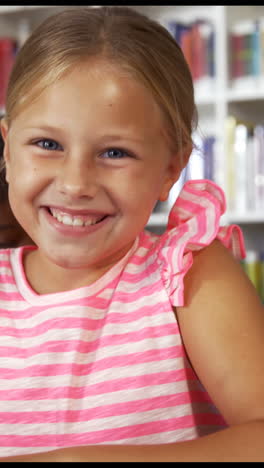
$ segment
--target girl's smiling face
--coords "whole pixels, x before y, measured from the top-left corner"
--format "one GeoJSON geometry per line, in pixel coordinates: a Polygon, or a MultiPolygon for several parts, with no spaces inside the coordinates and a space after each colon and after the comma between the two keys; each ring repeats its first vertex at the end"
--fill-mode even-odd
{"type": "Polygon", "coordinates": [[[141,84],[120,70],[97,59],[77,66],[61,79],[44,90],[38,99],[16,116],[9,127],[3,121],[2,126],[3,135],[6,141],[5,154],[10,203],[16,217],[39,248],[36,253],[40,265],[48,264],[70,269],[105,269],[121,258],[130,248],[139,232],[145,227],[156,201],[166,199],[169,189],[178,177],[180,170],[177,155],[171,154],[167,140],[163,116],[151,93],[141,84]]]}

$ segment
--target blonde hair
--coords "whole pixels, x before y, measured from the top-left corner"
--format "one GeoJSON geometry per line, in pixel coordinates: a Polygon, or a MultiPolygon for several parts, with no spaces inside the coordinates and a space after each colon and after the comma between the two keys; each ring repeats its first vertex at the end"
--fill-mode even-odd
{"type": "Polygon", "coordinates": [[[36,28],[18,53],[10,78],[6,96],[6,119],[8,123],[30,102],[35,98],[48,86],[68,71],[76,64],[83,62],[89,58],[99,56],[126,70],[143,83],[152,93],[164,114],[167,124],[167,132],[172,148],[181,154],[185,147],[193,147],[192,132],[197,123],[197,113],[194,101],[194,93],[192,77],[186,61],[180,48],[167,29],[158,23],[128,7],[108,6],[93,8],[76,6],[62,11],[47,18],[41,25],[36,28]]]}

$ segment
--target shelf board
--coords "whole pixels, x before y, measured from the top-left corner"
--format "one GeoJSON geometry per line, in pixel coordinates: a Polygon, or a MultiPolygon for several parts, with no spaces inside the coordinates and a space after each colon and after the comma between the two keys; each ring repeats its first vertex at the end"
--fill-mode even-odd
{"type": "Polygon", "coordinates": [[[194,82],[195,101],[197,105],[212,105],[216,103],[215,92],[215,80],[212,78],[208,77],[204,77],[200,79],[195,81],[194,82]]]}
{"type": "Polygon", "coordinates": [[[227,101],[231,102],[244,101],[255,101],[264,99],[264,81],[263,77],[259,78],[249,77],[245,77],[240,79],[230,85],[226,92],[226,97],[227,101]]]}
{"type": "Polygon", "coordinates": [[[210,94],[205,95],[201,94],[197,94],[195,97],[195,102],[197,106],[211,106],[215,104],[216,102],[215,96],[214,96],[210,94]]]}
{"type": "Polygon", "coordinates": [[[226,215],[226,219],[227,219],[229,223],[247,224],[256,223],[264,223],[264,214],[261,212],[251,212],[241,213],[231,212],[227,212],[226,215]]]}

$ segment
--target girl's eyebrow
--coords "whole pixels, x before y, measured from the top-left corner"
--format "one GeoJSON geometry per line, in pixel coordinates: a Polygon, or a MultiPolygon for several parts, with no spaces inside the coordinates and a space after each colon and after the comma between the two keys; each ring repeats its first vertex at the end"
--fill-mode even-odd
{"type": "MultiPolygon", "coordinates": [[[[136,138],[126,134],[123,135],[119,133],[113,134],[115,133],[111,134],[108,134],[104,136],[100,137],[101,142],[106,142],[109,140],[129,140],[133,142],[141,144],[146,143],[146,140],[142,138],[136,138]]],[[[35,126],[25,128],[24,131],[33,130],[51,132],[64,132],[65,130],[64,128],[60,127],[53,126],[47,125],[33,125],[35,126]]]]}
{"type": "Polygon", "coordinates": [[[109,140],[129,140],[134,142],[137,143],[143,144],[144,142],[144,140],[139,138],[135,138],[128,135],[113,134],[109,134],[101,138],[101,141],[104,142],[104,141],[106,142],[109,140]]]}
{"type": "Polygon", "coordinates": [[[46,125],[37,125],[35,124],[31,126],[29,125],[28,125],[21,130],[26,131],[34,130],[41,131],[48,131],[46,132],[55,131],[61,131],[62,129],[58,127],[46,125]]]}

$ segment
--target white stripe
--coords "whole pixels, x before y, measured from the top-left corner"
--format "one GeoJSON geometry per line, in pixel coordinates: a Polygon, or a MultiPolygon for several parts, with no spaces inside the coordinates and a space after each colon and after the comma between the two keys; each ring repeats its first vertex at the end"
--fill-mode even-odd
{"type": "MultiPolygon", "coordinates": [[[[0,327],[15,327],[19,330],[26,329],[33,329],[35,327],[45,324],[46,321],[51,320],[62,320],[62,324],[65,319],[84,319],[82,318],[92,319],[94,322],[102,320],[106,315],[115,314],[117,318],[119,314],[121,320],[126,312],[128,315],[128,320],[123,322],[123,326],[130,327],[133,323],[133,311],[137,312],[140,309],[147,306],[149,310],[149,315],[146,315],[148,321],[153,319],[157,315],[156,311],[151,317],[151,307],[157,305],[157,298],[154,293],[149,296],[139,298],[132,302],[125,303],[113,301],[107,311],[90,306],[74,304],[72,305],[65,305],[43,308],[37,312],[33,311],[31,316],[27,318],[20,318],[19,314],[12,314],[12,318],[6,317],[0,317],[0,327]]],[[[161,303],[160,309],[163,316],[165,315],[163,307],[168,305],[165,301],[166,297],[164,291],[160,292],[164,295],[164,299],[161,303]]],[[[0,301],[0,310],[5,305],[0,301]]],[[[118,327],[118,322],[113,325],[118,327]]]]}
{"type": "Polygon", "coordinates": [[[2,249],[0,251],[0,261],[8,261],[9,259],[9,254],[2,249]]]}
{"type": "MultiPolygon", "coordinates": [[[[207,243],[209,238],[212,236],[214,231],[215,231],[216,221],[216,211],[215,204],[208,198],[204,198],[200,196],[194,197],[194,195],[188,192],[184,192],[183,196],[181,197],[185,200],[189,201],[197,205],[198,209],[199,205],[205,208],[205,212],[206,226],[204,236],[200,238],[200,242],[202,242],[207,243]]],[[[194,218],[192,219],[195,219],[195,217],[193,214],[194,218]]]]}
{"type": "Polygon", "coordinates": [[[1,299],[0,304],[0,309],[4,309],[6,311],[16,311],[18,312],[26,310],[29,307],[27,303],[22,300],[20,301],[14,301],[13,299],[11,302],[9,298],[9,300],[5,300],[1,299]]]}
{"type": "Polygon", "coordinates": [[[4,275],[13,276],[12,270],[11,267],[4,266],[0,266],[0,275],[4,275]]]}
{"type": "MultiPolygon", "coordinates": [[[[122,343],[117,345],[98,347],[95,351],[89,352],[89,345],[87,345],[87,353],[80,353],[75,350],[62,352],[39,353],[32,356],[27,357],[25,351],[25,355],[23,358],[19,358],[11,356],[0,357],[0,368],[13,369],[25,369],[26,367],[42,365],[70,364],[87,364],[92,363],[98,360],[122,356],[124,356],[124,362],[127,356],[135,354],[133,353],[144,352],[157,348],[167,348],[168,346],[181,345],[181,339],[179,335],[168,335],[161,337],[145,338],[134,342],[122,343]]],[[[97,335],[100,339],[100,334],[97,335]]]]}
{"type": "MultiPolygon", "coordinates": [[[[0,434],[9,435],[15,434],[24,435],[61,434],[81,434],[85,432],[89,433],[94,432],[96,438],[96,432],[99,431],[147,423],[164,419],[170,419],[192,414],[191,404],[189,404],[166,408],[160,408],[147,411],[92,419],[86,421],[67,423],[62,421],[57,423],[53,422],[49,424],[47,416],[47,421],[43,423],[34,424],[0,424],[0,434]]],[[[131,428],[131,432],[133,432],[133,428],[131,428]]]]}
{"type": "MultiPolygon", "coordinates": [[[[166,431],[166,432],[150,434],[145,436],[134,437],[123,439],[120,441],[114,441],[110,443],[113,445],[121,445],[119,444],[128,445],[141,445],[148,444],[146,445],[155,444],[164,444],[169,443],[178,442],[182,440],[189,440],[198,437],[198,433],[196,428],[185,428],[181,429],[175,429],[171,431],[166,431]]],[[[97,445],[102,445],[101,443],[97,445]]]]}
{"type": "MultiPolygon", "coordinates": [[[[66,375],[54,376],[49,376],[48,378],[45,376],[29,377],[25,377],[12,380],[0,378],[0,387],[1,391],[8,391],[12,389],[35,388],[53,388],[71,385],[77,387],[82,387],[87,385],[87,379],[89,379],[89,385],[105,382],[105,381],[109,380],[109,373],[111,370],[111,379],[115,378],[119,379],[126,378],[131,378],[131,370],[130,366],[116,366],[113,374],[113,369],[104,369],[87,375],[73,376],[66,375]]],[[[184,368],[183,367],[183,362],[181,358],[177,358],[173,359],[168,359],[161,363],[160,361],[152,361],[145,363],[140,363],[133,365],[133,375],[138,376],[145,375],[147,370],[147,374],[159,372],[162,370],[167,372],[184,368]]]]}
{"type": "MultiPolygon", "coordinates": [[[[27,411],[31,412],[46,411],[65,411],[69,409],[75,411],[88,410],[92,408],[129,402],[133,402],[144,399],[148,399],[162,396],[169,397],[170,395],[184,392],[189,393],[189,386],[197,391],[201,389],[198,381],[190,381],[189,384],[184,380],[168,383],[163,383],[150,386],[145,386],[137,388],[132,388],[111,392],[107,391],[108,385],[107,381],[105,385],[105,393],[101,393],[97,395],[88,396],[84,396],[79,399],[60,398],[40,400],[10,400],[0,401],[0,412],[7,412],[7,404],[8,406],[8,412],[22,412],[27,411]]],[[[90,382],[86,384],[89,389],[90,382]]]]}
{"type": "Polygon", "coordinates": [[[7,293],[11,293],[15,292],[18,293],[18,291],[17,286],[13,283],[0,283],[0,291],[6,292],[7,293]]]}

